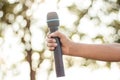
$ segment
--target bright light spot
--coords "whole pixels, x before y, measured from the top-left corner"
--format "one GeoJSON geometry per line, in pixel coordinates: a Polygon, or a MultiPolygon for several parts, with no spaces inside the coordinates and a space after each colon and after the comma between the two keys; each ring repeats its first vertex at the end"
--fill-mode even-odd
{"type": "Polygon", "coordinates": [[[57,3],[56,5],[57,1],[58,0],[53,0],[49,2],[49,0],[45,0],[45,2],[40,4],[36,3],[33,3],[31,7],[31,11],[30,12],[32,11],[33,15],[32,13],[32,18],[35,19],[40,20],[40,19],[44,20],[47,18],[45,18],[47,14],[47,12],[56,11],[57,9],[57,3]]]}
{"type": "Polygon", "coordinates": [[[102,80],[100,79],[105,80],[114,80],[110,78],[113,78],[110,76],[112,76],[109,69],[107,68],[102,68],[92,71],[91,79],[94,80],[102,80]]]}
{"type": "Polygon", "coordinates": [[[8,0],[8,2],[12,4],[16,2],[17,1],[19,0],[8,0]]]}
{"type": "Polygon", "coordinates": [[[40,54],[38,52],[34,52],[32,55],[32,66],[33,70],[36,70],[38,67],[40,60],[39,62],[40,58],[40,54]]]}
{"type": "MultiPolygon", "coordinates": [[[[19,70],[20,74],[17,76],[15,80],[22,80],[20,79],[25,80],[31,80],[29,79],[30,77],[30,67],[28,62],[26,61],[22,62],[17,65],[17,70],[19,70]]],[[[15,77],[15,76],[14,75],[14,77],[15,77]]]]}
{"type": "Polygon", "coordinates": [[[113,36],[114,33],[116,32],[114,28],[112,27],[108,27],[105,25],[100,25],[99,30],[98,29],[99,34],[101,34],[104,38],[105,43],[106,42],[110,42],[110,43],[114,41],[115,39],[113,36]]]}
{"type": "Polygon", "coordinates": [[[39,60],[40,58],[40,54],[36,52],[35,51],[32,55],[32,59],[35,60],[39,60]]]}
{"type": "Polygon", "coordinates": [[[45,3],[46,9],[48,12],[52,11],[56,11],[57,9],[57,0],[53,0],[49,1],[50,0],[45,0],[45,3]]]}
{"type": "Polygon", "coordinates": [[[24,36],[24,32],[21,28],[21,31],[19,28],[18,33],[18,35],[20,38],[24,36]]]}
{"type": "Polygon", "coordinates": [[[85,9],[87,9],[91,4],[91,0],[76,0],[74,1],[78,8],[82,11],[85,9]]]}
{"type": "Polygon", "coordinates": [[[98,12],[99,11],[93,8],[95,7],[93,7],[88,10],[88,14],[92,17],[96,17],[98,12]]]}
{"type": "Polygon", "coordinates": [[[40,72],[40,73],[36,75],[36,79],[39,80],[47,80],[48,78],[48,72],[47,71],[44,71],[40,72]]]}
{"type": "Polygon", "coordinates": [[[17,16],[15,21],[19,23],[20,24],[21,24],[23,20],[23,16],[22,15],[18,15],[20,16],[17,16]]]}
{"type": "Polygon", "coordinates": [[[103,14],[101,11],[99,14],[98,12],[99,19],[100,17],[101,22],[108,25],[112,23],[112,21],[117,19],[117,15],[114,13],[109,14],[108,16],[103,14]]]}
{"type": "Polygon", "coordinates": [[[72,35],[72,38],[71,39],[75,42],[80,42],[80,35],[76,34],[72,35]]]}
{"type": "Polygon", "coordinates": [[[111,12],[113,13],[110,13],[109,17],[113,20],[116,20],[117,18],[117,14],[115,12],[111,12]]]}
{"type": "Polygon", "coordinates": [[[45,39],[45,33],[41,30],[38,28],[38,29],[34,26],[36,25],[32,26],[31,26],[30,30],[32,34],[32,37],[31,42],[33,50],[42,51],[44,48],[44,44],[43,46],[45,39]],[[38,38],[38,36],[39,36],[39,37],[38,38]]]}
{"type": "Polygon", "coordinates": [[[49,70],[50,69],[52,64],[51,65],[51,60],[49,59],[44,59],[40,66],[41,69],[45,70],[49,70]]]}
{"type": "Polygon", "coordinates": [[[6,16],[6,18],[7,18],[9,22],[14,22],[14,18],[15,18],[14,14],[9,14],[9,12],[6,16]]]}
{"type": "Polygon", "coordinates": [[[26,12],[27,17],[28,16],[31,16],[32,14],[32,10],[30,9],[29,8],[26,12]]]}
{"type": "Polygon", "coordinates": [[[119,64],[114,62],[112,63],[111,64],[111,69],[113,70],[115,70],[118,71],[116,70],[120,71],[119,68],[119,64]]]}
{"type": "Polygon", "coordinates": [[[60,0],[59,4],[58,4],[60,8],[62,8],[70,6],[73,4],[74,0],[68,0],[70,1],[66,0],[60,0]]]}
{"type": "Polygon", "coordinates": [[[117,16],[118,21],[120,22],[120,9],[119,12],[117,16]]]}
{"type": "Polygon", "coordinates": [[[29,9],[31,7],[32,3],[32,1],[30,0],[25,0],[25,4],[29,9]]]}
{"type": "Polygon", "coordinates": [[[111,27],[106,28],[108,27],[105,25],[100,25],[99,29],[99,33],[106,37],[111,34],[114,34],[115,33],[115,29],[111,27]]]}
{"type": "Polygon", "coordinates": [[[96,0],[93,4],[92,8],[94,9],[92,10],[97,10],[101,9],[101,7],[105,6],[103,5],[103,1],[101,0],[96,0]]]}
{"type": "Polygon", "coordinates": [[[120,30],[118,30],[118,34],[120,37],[120,30]]]}
{"type": "Polygon", "coordinates": [[[20,25],[22,25],[20,26],[24,28],[25,26],[26,28],[27,22],[26,20],[23,20],[20,25]]]}
{"type": "Polygon", "coordinates": [[[4,39],[4,45],[2,47],[2,54],[3,52],[2,56],[3,55],[6,61],[7,60],[6,62],[5,60],[5,63],[8,68],[12,66],[10,65],[12,65],[24,59],[25,57],[24,52],[23,54],[24,48],[22,44],[20,44],[20,42],[19,37],[15,36],[13,31],[12,27],[7,27],[9,28],[6,28],[4,36],[5,41],[4,39]]]}
{"type": "Polygon", "coordinates": [[[72,57],[70,61],[71,62],[71,66],[74,67],[78,67],[84,65],[86,63],[86,59],[81,57],[82,58],[78,57],[72,57]]]}
{"type": "Polygon", "coordinates": [[[18,4],[17,5],[14,9],[13,12],[16,14],[22,10],[23,6],[24,5],[20,3],[18,4]]]}
{"type": "Polygon", "coordinates": [[[39,79],[43,80],[47,80],[49,69],[50,71],[51,65],[51,61],[48,59],[44,59],[42,63],[40,64],[40,68],[38,69],[36,77],[37,77],[37,80],[41,80],[39,79]]]}
{"type": "Polygon", "coordinates": [[[82,43],[89,43],[87,44],[92,43],[93,43],[92,39],[88,36],[83,36],[80,41],[82,43]]]}
{"type": "Polygon", "coordinates": [[[10,43],[14,41],[11,40],[14,38],[12,38],[14,35],[14,33],[10,25],[6,25],[9,27],[4,31],[5,41],[6,41],[10,43]]]}
{"type": "Polygon", "coordinates": [[[64,26],[71,31],[74,30],[74,26],[75,27],[73,23],[77,20],[78,16],[75,15],[69,12],[67,8],[61,8],[60,10],[59,8],[58,16],[59,14],[60,24],[64,26]]]}
{"type": "Polygon", "coordinates": [[[20,28],[19,24],[16,22],[15,21],[12,25],[14,31],[18,31],[20,28]]]}
{"type": "MultiPolygon", "coordinates": [[[[73,79],[77,80],[81,79],[82,80],[89,80],[90,79],[91,71],[90,73],[90,68],[84,67],[80,66],[82,67],[78,67],[72,66],[74,67],[70,67],[66,72],[66,76],[67,74],[66,79],[67,80],[75,80],[73,79]],[[80,77],[80,75],[81,75],[81,76],[80,77]],[[74,77],[73,78],[73,76],[74,76],[74,77]],[[87,76],[87,77],[86,78],[86,76],[87,76]]],[[[92,80],[93,80],[93,79],[92,78],[92,80]]]]}
{"type": "Polygon", "coordinates": [[[0,18],[3,17],[3,11],[0,11],[0,18]]]}
{"type": "Polygon", "coordinates": [[[117,80],[119,80],[120,78],[119,73],[120,75],[119,63],[113,62],[111,64],[111,70],[110,70],[112,75],[112,79],[113,78],[117,80]],[[117,74],[114,74],[115,73],[117,74]]]}
{"type": "Polygon", "coordinates": [[[3,42],[3,39],[4,38],[0,37],[0,46],[3,42]]]}
{"type": "Polygon", "coordinates": [[[44,53],[44,58],[51,58],[52,56],[52,55],[51,51],[47,50],[45,50],[44,53]]]}
{"type": "Polygon", "coordinates": [[[27,42],[29,42],[31,38],[31,37],[29,33],[30,32],[26,32],[25,37],[24,35],[24,40],[27,42]]]}
{"type": "Polygon", "coordinates": [[[87,35],[91,38],[93,38],[97,36],[98,34],[98,26],[97,28],[94,22],[95,21],[90,20],[87,15],[86,17],[82,18],[78,27],[78,31],[79,33],[83,33],[87,35]]]}
{"type": "Polygon", "coordinates": [[[95,62],[99,65],[97,66],[104,67],[107,65],[107,62],[101,61],[97,61],[95,62]]]}

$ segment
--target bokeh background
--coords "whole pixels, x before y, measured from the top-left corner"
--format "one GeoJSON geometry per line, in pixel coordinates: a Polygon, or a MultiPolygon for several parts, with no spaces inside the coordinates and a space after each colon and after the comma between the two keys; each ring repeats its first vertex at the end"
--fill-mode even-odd
{"type": "MultiPolygon", "coordinates": [[[[55,11],[58,13],[60,21],[60,25],[59,30],[67,36],[72,40],[76,42],[85,43],[101,44],[108,43],[120,42],[120,0],[0,0],[0,80],[57,80],[56,74],[55,72],[53,52],[49,51],[46,45],[46,36],[49,32],[46,21],[46,16],[48,12],[55,11]]],[[[64,80],[120,80],[120,63],[118,62],[109,62],[93,60],[80,57],[66,56],[65,54],[63,57],[65,71],[65,75],[64,80]]]]}

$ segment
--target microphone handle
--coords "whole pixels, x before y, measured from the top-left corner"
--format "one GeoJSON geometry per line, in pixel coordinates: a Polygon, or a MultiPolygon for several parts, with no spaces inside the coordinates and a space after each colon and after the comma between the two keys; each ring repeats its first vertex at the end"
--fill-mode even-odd
{"type": "Polygon", "coordinates": [[[62,56],[62,52],[60,40],[58,37],[55,37],[57,45],[57,46],[54,51],[54,54],[55,64],[57,77],[60,77],[65,76],[64,71],[63,61],[62,56]]]}
{"type": "MultiPolygon", "coordinates": [[[[54,51],[54,56],[55,62],[56,76],[59,77],[65,76],[64,71],[63,60],[62,56],[62,52],[60,40],[58,37],[52,37],[55,38],[57,45],[54,51]]],[[[54,32],[58,30],[58,26],[54,26],[56,27],[52,27],[48,28],[50,29],[50,33],[54,32]]]]}
{"type": "Polygon", "coordinates": [[[54,37],[56,40],[57,46],[54,51],[54,57],[55,61],[56,73],[57,77],[60,77],[65,76],[64,71],[63,61],[62,56],[62,52],[60,40],[58,37],[54,37]]]}

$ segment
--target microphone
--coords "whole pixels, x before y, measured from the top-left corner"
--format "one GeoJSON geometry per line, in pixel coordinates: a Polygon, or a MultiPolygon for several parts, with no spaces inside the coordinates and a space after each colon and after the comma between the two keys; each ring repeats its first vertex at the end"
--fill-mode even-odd
{"type": "MultiPolygon", "coordinates": [[[[58,37],[54,37],[56,40],[57,45],[58,44],[54,51],[54,55],[55,63],[56,73],[57,77],[60,77],[65,76],[64,71],[64,69],[62,57],[62,52],[61,45],[60,41],[58,37]]],[[[56,12],[49,12],[47,15],[47,23],[51,33],[57,31],[59,26],[59,21],[58,16],[56,12]]]]}

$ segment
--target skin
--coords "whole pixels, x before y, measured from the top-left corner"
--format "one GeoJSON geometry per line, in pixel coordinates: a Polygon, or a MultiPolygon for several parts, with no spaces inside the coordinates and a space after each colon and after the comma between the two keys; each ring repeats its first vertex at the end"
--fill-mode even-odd
{"type": "Polygon", "coordinates": [[[59,37],[62,44],[62,51],[64,55],[68,55],[73,56],[82,57],[92,59],[111,62],[116,62],[120,61],[120,44],[116,43],[112,44],[93,44],[77,43],[72,41],[63,34],[61,32],[57,31],[56,32],[49,34],[48,33],[47,41],[47,45],[50,51],[54,51],[54,50],[57,45],[56,40],[53,38],[51,37],[59,37]]]}

